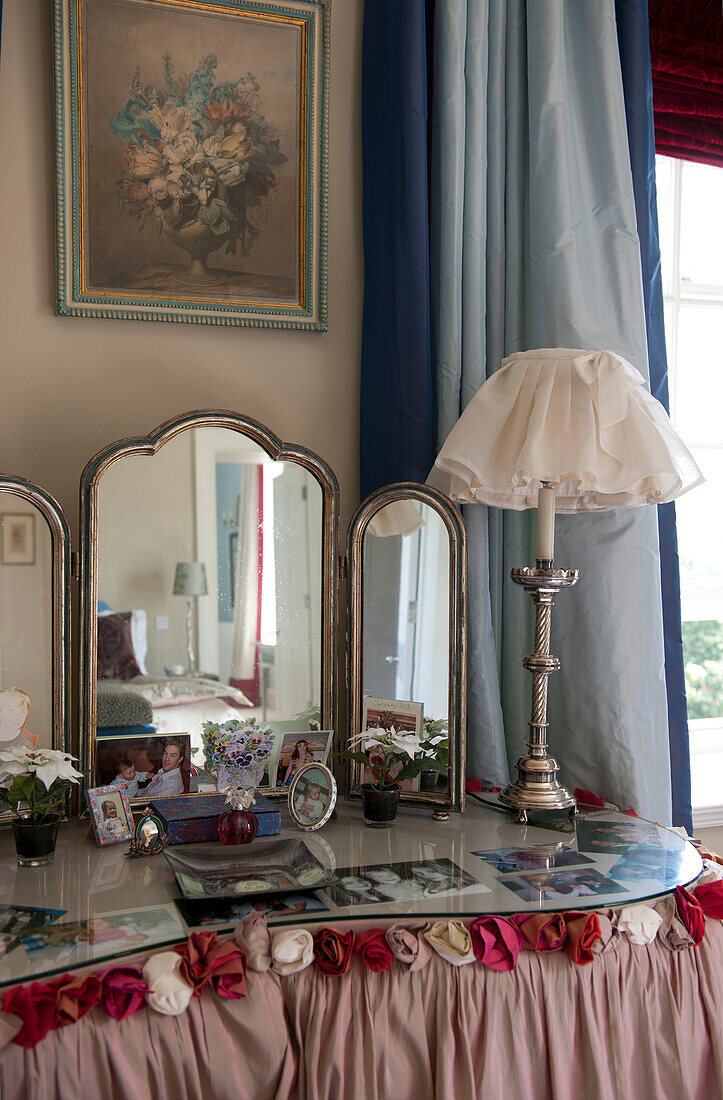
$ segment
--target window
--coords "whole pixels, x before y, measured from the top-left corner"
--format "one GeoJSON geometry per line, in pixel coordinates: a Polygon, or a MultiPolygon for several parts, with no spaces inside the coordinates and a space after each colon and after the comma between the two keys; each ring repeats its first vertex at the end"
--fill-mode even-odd
{"type": "Polygon", "coordinates": [[[667,348],[670,377],[671,418],[676,429],[691,450],[707,480],[706,484],[685,495],[676,503],[680,560],[684,655],[691,742],[692,797],[698,825],[723,822],[723,217],[723,169],[664,157],[656,157],[656,169],[667,348]]]}

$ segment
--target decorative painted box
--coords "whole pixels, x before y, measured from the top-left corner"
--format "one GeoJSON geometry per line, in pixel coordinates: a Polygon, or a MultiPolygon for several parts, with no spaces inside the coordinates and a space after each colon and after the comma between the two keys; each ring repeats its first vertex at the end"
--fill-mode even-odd
{"type": "MultiPolygon", "coordinates": [[[[218,840],[216,825],[218,816],[229,808],[224,795],[201,795],[194,797],[163,798],[150,804],[167,829],[168,845],[214,841],[218,840]]],[[[279,806],[257,793],[255,802],[250,809],[259,819],[258,837],[278,835],[281,830],[281,816],[279,806]]]]}

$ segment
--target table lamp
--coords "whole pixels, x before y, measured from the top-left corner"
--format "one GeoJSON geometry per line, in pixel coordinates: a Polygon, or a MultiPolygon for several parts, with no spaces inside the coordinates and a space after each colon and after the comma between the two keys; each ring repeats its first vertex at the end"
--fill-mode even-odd
{"type": "Polygon", "coordinates": [[[199,596],[208,594],[205,564],[201,562],[178,562],[176,566],[173,591],[174,595],[186,596],[187,601],[186,614],[187,648],[189,672],[194,673],[198,672],[194,641],[194,602],[199,596]]]}
{"type": "Polygon", "coordinates": [[[528,810],[576,809],[575,798],[557,781],[558,763],[547,752],[547,697],[549,676],[560,668],[560,661],[550,654],[551,610],[557,592],[578,582],[578,570],[554,568],[554,525],[556,512],[596,511],[669,502],[705,480],[691,454],[675,432],[662,405],[645,388],[644,379],[634,367],[613,352],[541,348],[508,356],[472,399],[441,449],[427,482],[461,503],[477,502],[515,510],[538,508],[536,566],[511,569],[512,580],[529,592],[536,606],[534,653],[523,660],[523,666],[532,673],[532,710],[527,754],[517,761],[517,778],[500,793],[499,800],[526,822],[528,810]]]}

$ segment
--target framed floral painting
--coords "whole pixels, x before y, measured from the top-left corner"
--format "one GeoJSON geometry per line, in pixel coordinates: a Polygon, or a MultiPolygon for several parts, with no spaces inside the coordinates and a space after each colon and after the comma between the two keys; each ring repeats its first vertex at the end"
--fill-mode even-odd
{"type": "Polygon", "coordinates": [[[57,312],[66,315],[317,330],[326,330],[328,84],[330,0],[54,0],[57,229],[57,312]]]}

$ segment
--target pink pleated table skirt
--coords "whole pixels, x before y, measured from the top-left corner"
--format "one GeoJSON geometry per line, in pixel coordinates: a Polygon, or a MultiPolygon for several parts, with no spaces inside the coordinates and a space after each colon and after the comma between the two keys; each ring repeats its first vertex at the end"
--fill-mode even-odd
{"type": "Polygon", "coordinates": [[[389,973],[372,974],[356,959],[347,975],[327,979],[313,967],[289,977],[249,972],[247,998],[232,1002],[207,993],[179,1017],[165,1017],[144,1009],[119,1024],[99,1010],[46,1038],[31,1051],[9,1044],[0,1052],[0,1097],[4,1100],[278,1100],[471,1100],[478,1097],[522,1100],[718,1100],[723,1096],[723,922],[707,921],[705,940],[696,948],[674,952],[657,941],[643,948],[619,937],[616,950],[600,955],[588,967],[577,967],[566,956],[523,953],[514,972],[496,973],[477,964],[453,968],[436,955],[424,969],[414,973],[397,963],[389,973]]]}

